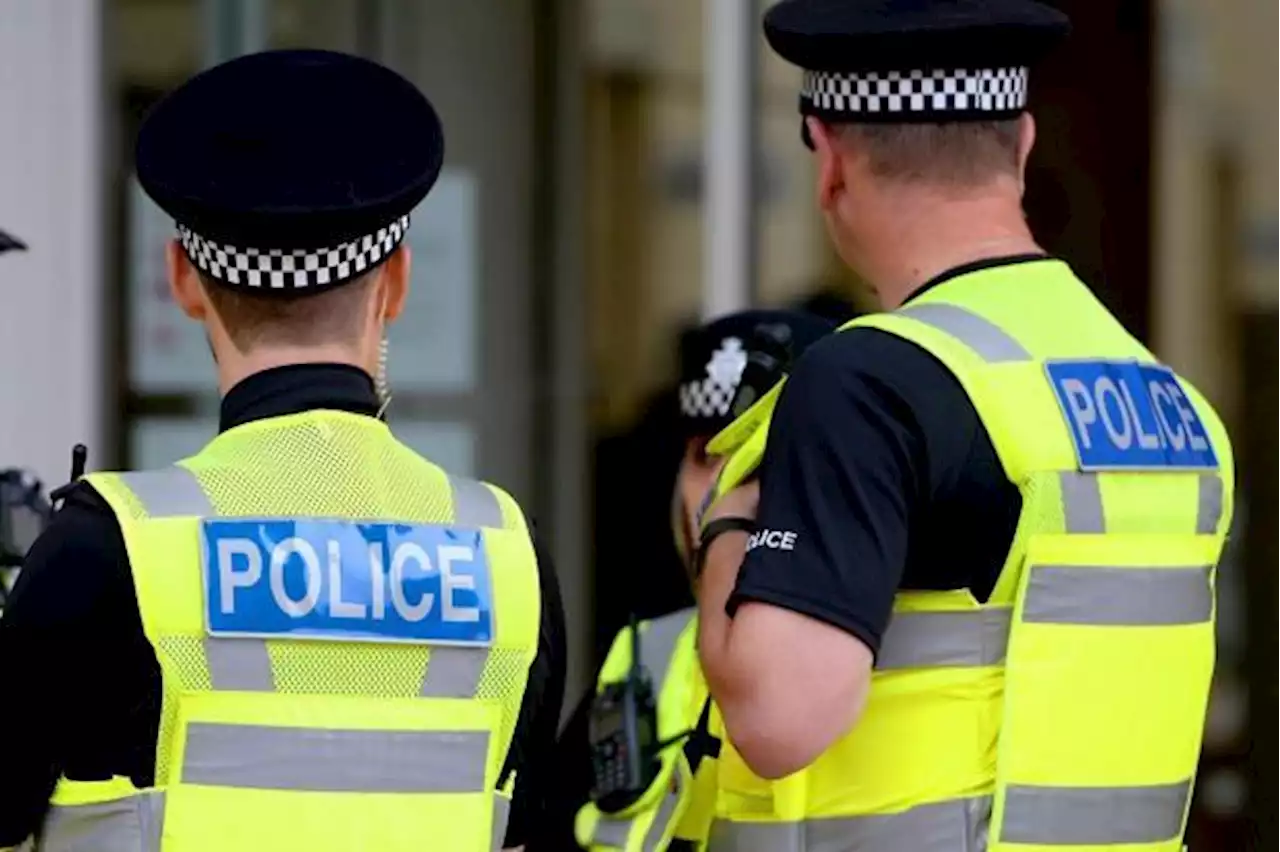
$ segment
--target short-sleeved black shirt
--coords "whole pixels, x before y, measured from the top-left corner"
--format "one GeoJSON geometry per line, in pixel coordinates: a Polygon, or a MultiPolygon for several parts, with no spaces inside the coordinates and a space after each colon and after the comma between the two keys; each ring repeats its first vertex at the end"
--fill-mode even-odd
{"type": "MultiPolygon", "coordinates": [[[[919,345],[878,329],[855,327],[818,343],[803,354],[779,397],[761,467],[757,528],[795,534],[758,538],[769,543],[749,550],[727,609],[732,614],[743,601],[760,601],[802,613],[844,629],[878,652],[897,590],[970,589],[980,601],[989,597],[1010,548],[1021,508],[1020,492],[1008,480],[973,404],[951,371],[919,345]]],[[[1038,254],[990,260],[953,269],[915,291],[945,287],[948,280],[989,267],[1044,259],[1038,254]]]]}
{"type": "MultiPolygon", "coordinates": [[[[102,780],[125,775],[142,787],[153,783],[162,676],[153,650],[144,636],[122,533],[107,503],[88,485],[79,485],[71,493],[51,525],[31,548],[0,625],[0,848],[18,844],[38,829],[59,774],[78,780],[102,780]]],[[[523,844],[532,823],[542,818],[544,790],[555,773],[553,751],[563,697],[566,665],[564,615],[555,571],[542,548],[537,548],[542,607],[539,644],[506,766],[517,771],[517,783],[506,840],[509,847],[523,844]]],[[[373,416],[379,407],[370,376],[352,367],[316,364],[281,367],[251,376],[228,392],[221,407],[221,431],[254,420],[316,409],[334,409],[373,416]]]]}

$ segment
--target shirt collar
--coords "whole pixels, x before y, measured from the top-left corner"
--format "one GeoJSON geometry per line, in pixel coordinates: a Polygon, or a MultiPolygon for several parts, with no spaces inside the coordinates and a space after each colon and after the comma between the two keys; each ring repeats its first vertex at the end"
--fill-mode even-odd
{"type": "Polygon", "coordinates": [[[1051,255],[1043,253],[1025,253],[1019,254],[987,258],[959,265],[945,271],[922,284],[903,300],[902,305],[906,305],[928,291],[946,282],[964,275],[983,270],[1029,262],[1053,259],[1051,255]]]}
{"type": "Polygon", "coordinates": [[[219,432],[258,420],[320,409],[344,411],[374,417],[380,408],[372,379],[365,371],[350,365],[325,363],[281,366],[253,374],[232,387],[221,402],[219,432]]]}

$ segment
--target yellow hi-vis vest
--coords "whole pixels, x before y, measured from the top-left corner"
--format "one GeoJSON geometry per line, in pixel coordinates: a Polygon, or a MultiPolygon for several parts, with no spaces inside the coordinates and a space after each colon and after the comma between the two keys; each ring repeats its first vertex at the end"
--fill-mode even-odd
{"type": "MultiPolygon", "coordinates": [[[[979,603],[968,591],[900,592],[874,668],[868,704],[856,727],[804,770],[774,783],[755,777],[726,740],[721,757],[717,814],[709,849],[739,852],[838,850],[874,852],[1177,852],[1181,844],[1198,757],[1214,659],[1214,575],[1231,515],[1233,465],[1229,438],[1211,407],[1128,333],[1063,263],[1049,260],[967,273],[925,293],[900,310],[851,322],[892,333],[919,344],[950,369],[968,392],[1023,503],[1015,539],[990,601],[979,603]]],[[[755,462],[735,455],[717,492],[729,490],[755,462]]],[[[740,454],[760,451],[739,433],[740,454]]]]}
{"type": "MultiPolygon", "coordinates": [[[[579,811],[574,830],[579,843],[593,852],[661,852],[668,849],[703,850],[715,810],[715,758],[719,750],[701,750],[706,744],[698,738],[708,736],[703,715],[708,712],[708,691],[698,663],[696,647],[696,609],[688,608],[640,624],[640,656],[657,692],[658,736],[660,740],[677,740],[661,752],[661,769],[645,794],[622,813],[603,814],[590,802],[579,811]],[[683,734],[688,734],[699,753],[696,767],[691,765],[683,734]]],[[[598,679],[598,689],[626,679],[631,662],[631,631],[627,627],[616,636],[598,679]]]]}
{"type": "Polygon", "coordinates": [[[144,630],[163,671],[163,701],[153,789],[137,789],[125,778],[93,783],[60,780],[39,848],[48,851],[207,852],[226,850],[333,852],[440,849],[486,851],[501,847],[513,778],[499,789],[499,780],[539,638],[540,600],[534,552],[522,513],[512,498],[493,486],[448,475],[394,439],[385,425],[371,418],[335,411],[317,411],[243,424],[216,437],[202,452],[167,469],[86,477],[116,512],[129,556],[144,630]]]}

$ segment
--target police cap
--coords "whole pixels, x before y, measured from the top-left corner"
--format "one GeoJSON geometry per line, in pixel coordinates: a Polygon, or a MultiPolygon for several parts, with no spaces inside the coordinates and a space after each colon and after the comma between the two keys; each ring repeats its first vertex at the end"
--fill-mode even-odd
{"type": "Polygon", "coordinates": [[[768,43],[781,57],[803,69],[800,112],[833,123],[935,123],[1006,119],[1018,116],[1027,105],[1029,67],[1049,52],[1069,32],[1069,21],[1063,13],[1033,0],[783,0],[765,13],[764,30],[768,43]]]}
{"type": "Polygon", "coordinates": [[[681,372],[679,390],[680,414],[687,435],[712,436],[732,422],[731,407],[746,365],[750,349],[761,330],[778,329],[787,340],[792,356],[797,358],[809,345],[838,328],[833,321],[803,311],[761,309],[743,311],[725,315],[684,334],[680,342],[681,372]]]}
{"type": "Polygon", "coordinates": [[[410,212],[435,184],[443,161],[443,132],[437,113],[424,95],[402,76],[374,62],[339,53],[311,49],[260,52],[232,60],[200,73],[162,100],[143,123],[136,147],[137,178],[150,197],[176,221],[180,243],[196,268],[223,286],[257,293],[299,296],[326,290],[357,278],[385,260],[405,238],[410,212]]]}

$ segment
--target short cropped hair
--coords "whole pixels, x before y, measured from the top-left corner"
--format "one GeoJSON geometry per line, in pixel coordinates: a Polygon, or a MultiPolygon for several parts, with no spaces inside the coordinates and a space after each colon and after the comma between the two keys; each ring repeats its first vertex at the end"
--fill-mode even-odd
{"type": "Polygon", "coordinates": [[[1018,169],[1019,119],[1000,121],[960,122],[940,124],[843,124],[838,126],[837,136],[850,147],[866,157],[871,172],[875,177],[891,181],[914,183],[931,183],[952,187],[981,186],[1002,175],[1016,175],[1018,169]]]}
{"type": "Polygon", "coordinates": [[[370,273],[358,279],[319,293],[301,296],[289,294],[256,294],[223,286],[201,273],[200,278],[212,305],[236,348],[242,353],[262,343],[298,346],[356,342],[365,319],[371,283],[376,276],[370,273]]]}

